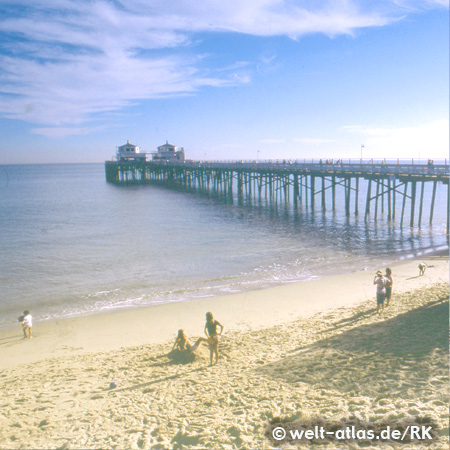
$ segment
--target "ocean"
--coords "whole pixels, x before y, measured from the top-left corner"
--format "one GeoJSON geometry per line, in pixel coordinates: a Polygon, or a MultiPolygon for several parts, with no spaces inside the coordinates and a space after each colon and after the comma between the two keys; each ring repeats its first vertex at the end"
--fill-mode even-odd
{"type": "MultiPolygon", "coordinates": [[[[303,204],[297,211],[289,204],[240,204],[209,195],[184,192],[153,185],[119,186],[105,183],[104,164],[0,165],[0,329],[17,326],[17,318],[25,308],[31,311],[36,321],[100,313],[107,310],[190,300],[196,298],[230,294],[298,281],[307,281],[334,274],[382,268],[393,262],[447,247],[446,228],[446,186],[438,184],[433,226],[428,225],[429,203],[425,204],[421,229],[398,226],[399,218],[391,225],[380,212],[377,219],[364,220],[364,198],[360,199],[360,215],[345,217],[342,198],[338,198],[337,211],[322,213],[319,200],[313,212],[303,204]]],[[[427,187],[425,198],[430,201],[427,187]]]]}

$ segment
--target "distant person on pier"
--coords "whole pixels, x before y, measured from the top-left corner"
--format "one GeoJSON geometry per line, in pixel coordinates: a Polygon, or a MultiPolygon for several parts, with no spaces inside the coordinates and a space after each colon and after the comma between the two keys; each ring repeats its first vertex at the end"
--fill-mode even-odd
{"type": "Polygon", "coordinates": [[[224,328],[222,324],[213,318],[213,314],[210,312],[206,312],[206,322],[205,326],[204,331],[208,339],[207,340],[210,352],[210,365],[213,365],[213,357],[215,354],[215,363],[218,363],[219,354],[218,349],[219,341],[219,337],[222,333],[224,328]],[[220,332],[217,331],[217,327],[220,327],[220,332]]]}
{"type": "Polygon", "coordinates": [[[375,276],[374,279],[373,284],[376,285],[377,310],[377,314],[378,312],[379,314],[380,310],[384,310],[384,304],[386,291],[385,287],[386,283],[386,279],[383,277],[383,273],[380,271],[378,271],[375,276]]]}
{"type": "Polygon", "coordinates": [[[391,300],[392,290],[393,284],[392,271],[389,267],[387,268],[386,268],[384,277],[386,281],[385,288],[385,295],[386,307],[389,306],[391,300]]]}

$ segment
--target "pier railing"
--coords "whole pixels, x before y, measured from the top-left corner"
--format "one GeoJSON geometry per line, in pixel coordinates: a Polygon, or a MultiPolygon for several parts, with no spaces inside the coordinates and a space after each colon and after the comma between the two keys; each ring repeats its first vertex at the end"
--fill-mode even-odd
{"type": "Polygon", "coordinates": [[[281,169],[294,171],[299,170],[344,172],[367,173],[369,174],[376,173],[412,175],[438,175],[449,176],[449,168],[448,161],[443,159],[424,163],[420,160],[413,160],[408,161],[400,160],[358,160],[325,161],[315,160],[251,160],[229,161],[199,161],[189,160],[181,162],[166,162],[162,161],[156,162],[152,161],[151,164],[168,165],[179,167],[198,167],[220,169],[274,170],[281,169]]]}

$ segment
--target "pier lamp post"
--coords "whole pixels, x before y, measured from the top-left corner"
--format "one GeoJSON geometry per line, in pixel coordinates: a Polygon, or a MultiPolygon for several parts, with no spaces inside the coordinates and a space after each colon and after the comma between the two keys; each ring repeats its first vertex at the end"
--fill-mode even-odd
{"type": "Polygon", "coordinates": [[[362,164],[362,152],[363,150],[362,149],[366,147],[365,146],[364,144],[361,144],[361,158],[360,157],[361,161],[362,164]]]}

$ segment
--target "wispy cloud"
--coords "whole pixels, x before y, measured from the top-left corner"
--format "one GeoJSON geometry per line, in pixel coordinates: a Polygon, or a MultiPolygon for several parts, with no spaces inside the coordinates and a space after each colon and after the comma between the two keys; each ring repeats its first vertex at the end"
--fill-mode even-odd
{"type": "Polygon", "coordinates": [[[449,123],[448,119],[444,119],[415,126],[401,127],[373,127],[354,125],[342,127],[343,130],[359,136],[364,144],[367,157],[375,157],[388,154],[400,157],[415,158],[419,156],[424,157],[448,157],[449,135],[449,123]]]}
{"type": "Polygon", "coordinates": [[[337,142],[337,141],[333,139],[315,138],[297,138],[292,141],[299,143],[314,145],[319,145],[332,143],[337,142]]]}
{"type": "Polygon", "coordinates": [[[40,134],[59,135],[77,134],[93,126],[80,126],[102,118],[104,114],[120,110],[139,101],[170,96],[191,95],[205,86],[222,87],[251,82],[251,73],[246,61],[238,61],[227,67],[207,67],[208,55],[195,55],[196,33],[202,33],[202,39],[210,33],[232,32],[261,36],[285,35],[295,39],[309,33],[322,33],[327,35],[352,34],[359,28],[387,25],[397,20],[410,9],[447,6],[440,0],[407,1],[385,0],[378,2],[361,2],[354,0],[325,0],[292,2],[288,0],[229,0],[225,2],[217,0],[182,0],[176,3],[163,0],[96,0],[92,1],[78,0],[3,0],[0,33],[3,37],[0,41],[0,115],[49,127],[46,133],[42,127],[34,130],[40,134]]]}
{"type": "Polygon", "coordinates": [[[286,140],[284,139],[261,139],[259,142],[262,144],[281,144],[286,142],[286,140]]]}
{"type": "Polygon", "coordinates": [[[259,144],[277,146],[280,144],[288,144],[292,146],[292,144],[304,144],[309,147],[315,147],[322,146],[328,144],[336,143],[338,141],[334,139],[320,138],[309,138],[303,137],[305,138],[295,138],[291,139],[279,138],[263,139],[259,140],[259,144]]]}
{"type": "Polygon", "coordinates": [[[63,138],[68,136],[83,135],[88,135],[94,132],[104,129],[104,127],[44,127],[40,128],[38,127],[31,130],[34,134],[41,135],[46,137],[55,138],[63,138]]]}

